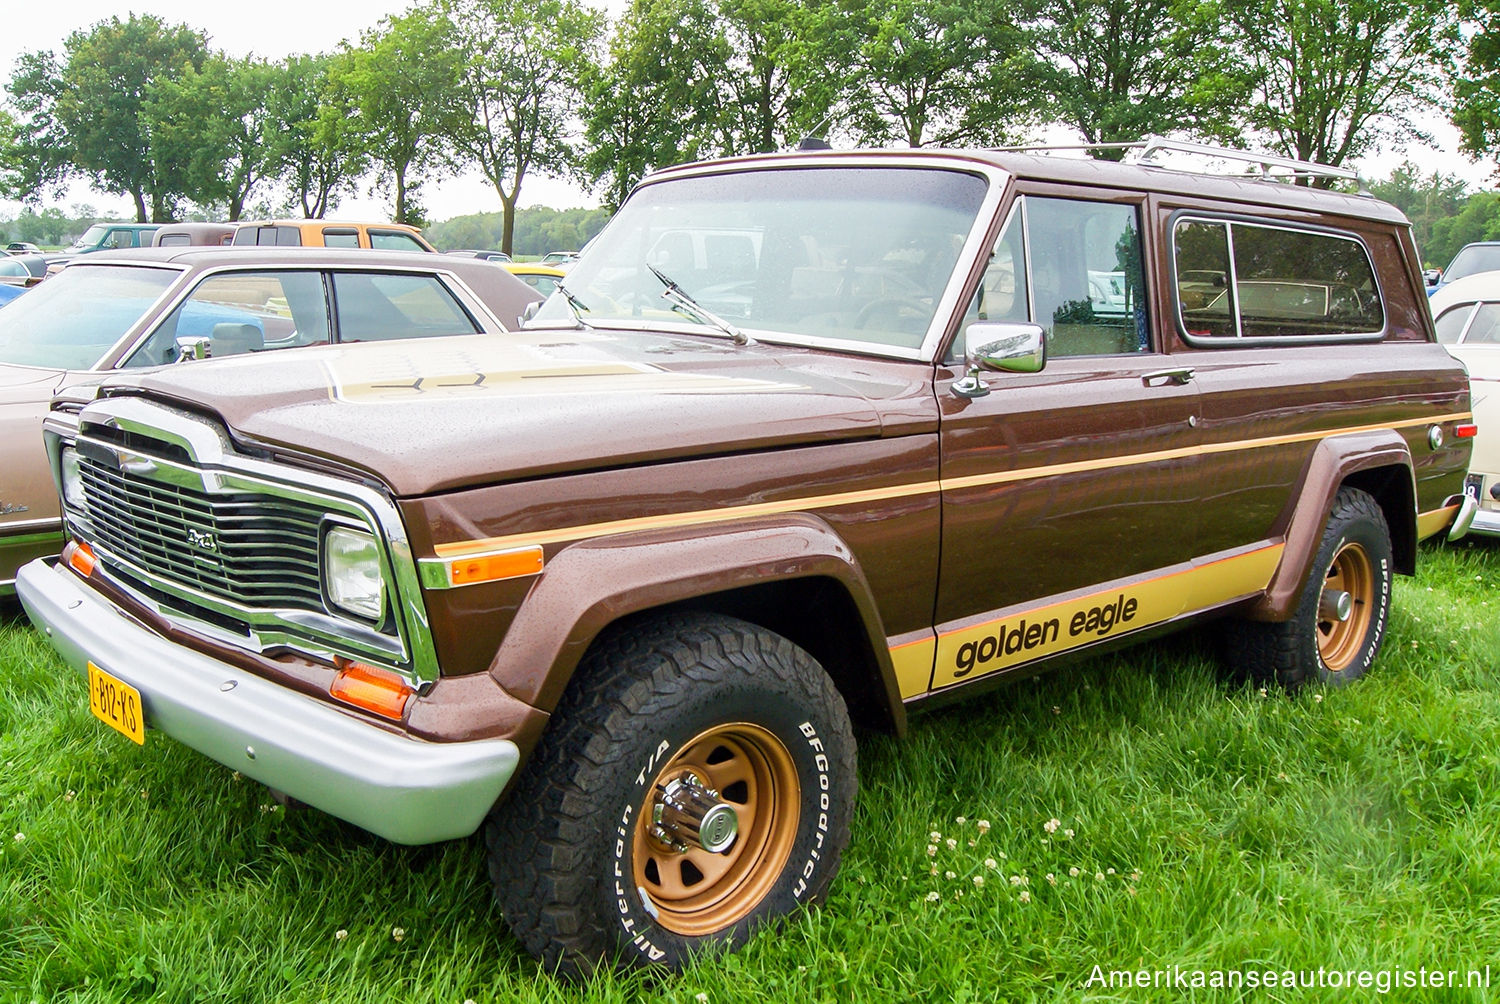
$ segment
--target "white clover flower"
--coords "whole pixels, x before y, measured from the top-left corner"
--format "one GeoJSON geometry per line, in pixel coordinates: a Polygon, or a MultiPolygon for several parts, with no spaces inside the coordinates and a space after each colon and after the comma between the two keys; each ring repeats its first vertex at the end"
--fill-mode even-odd
{"type": "Polygon", "coordinates": [[[984,884],[984,877],[981,875],[975,874],[972,879],[973,883],[976,887],[982,887],[984,884]]]}
{"type": "Polygon", "coordinates": [[[76,796],[76,793],[70,789],[65,793],[64,798],[64,802],[72,802],[76,796]]]}
{"type": "Polygon", "coordinates": [[[957,840],[954,838],[949,838],[944,842],[949,850],[953,850],[957,848],[958,844],[957,840]]]}
{"type": "Polygon", "coordinates": [[[1047,873],[1045,876],[1046,881],[1051,885],[1055,886],[1057,883],[1057,879],[1054,873],[1047,873]]]}
{"type": "Polygon", "coordinates": [[[1077,877],[1081,874],[1079,868],[1075,866],[1069,867],[1069,873],[1070,877],[1077,877]]]}
{"type": "Polygon", "coordinates": [[[345,929],[340,929],[336,931],[334,936],[336,940],[341,941],[348,937],[348,931],[345,929]]]}
{"type": "Polygon", "coordinates": [[[935,843],[939,842],[942,838],[942,834],[938,831],[935,830],[930,832],[929,836],[930,842],[935,843]]]}
{"type": "Polygon", "coordinates": [[[991,829],[991,825],[989,821],[985,819],[981,819],[977,821],[976,826],[981,835],[986,834],[991,829]]]}
{"type": "Polygon", "coordinates": [[[1116,875],[1116,868],[1110,867],[1105,870],[1108,875],[1116,875]]]}
{"type": "Polygon", "coordinates": [[[1061,826],[1061,821],[1054,817],[1049,819],[1044,825],[1045,831],[1050,834],[1056,832],[1061,826]]]}
{"type": "Polygon", "coordinates": [[[935,856],[938,849],[936,845],[929,844],[926,849],[926,852],[929,857],[935,856]]]}
{"type": "Polygon", "coordinates": [[[706,992],[701,992],[695,995],[694,1000],[700,1002],[700,1004],[707,1004],[709,997],[706,992]]]}
{"type": "Polygon", "coordinates": [[[1095,877],[1097,881],[1103,881],[1105,877],[1104,873],[1100,872],[1096,872],[1095,877]]]}
{"type": "Polygon", "coordinates": [[[949,870],[944,872],[944,877],[949,880],[953,880],[957,877],[955,872],[949,870]]]}
{"type": "Polygon", "coordinates": [[[22,832],[17,832],[14,836],[14,841],[18,843],[24,842],[26,838],[25,834],[22,832]]]}
{"type": "Polygon", "coordinates": [[[1052,706],[1052,713],[1055,715],[1061,715],[1061,708],[1058,706],[1052,706]]]}
{"type": "Polygon", "coordinates": [[[1074,838],[1075,834],[1075,830],[1071,828],[1068,828],[1063,831],[1066,838],[1070,840],[1074,838]]]}
{"type": "Polygon", "coordinates": [[[998,862],[993,858],[986,858],[984,862],[985,867],[990,870],[994,870],[998,869],[998,862]]]}
{"type": "Polygon", "coordinates": [[[394,941],[399,942],[403,941],[406,933],[403,927],[392,927],[391,936],[394,941]]]}
{"type": "Polygon", "coordinates": [[[926,897],[926,901],[931,902],[937,902],[940,898],[940,894],[935,890],[929,892],[926,897]]]}
{"type": "Polygon", "coordinates": [[[1029,891],[1023,889],[1019,894],[1018,900],[1022,903],[1028,903],[1032,900],[1029,891]]]}
{"type": "Polygon", "coordinates": [[[1323,694],[1314,694],[1313,699],[1315,703],[1321,703],[1323,700],[1323,694]]]}
{"type": "Polygon", "coordinates": [[[961,826],[966,824],[967,820],[966,816],[959,816],[955,818],[955,823],[961,826]]]}

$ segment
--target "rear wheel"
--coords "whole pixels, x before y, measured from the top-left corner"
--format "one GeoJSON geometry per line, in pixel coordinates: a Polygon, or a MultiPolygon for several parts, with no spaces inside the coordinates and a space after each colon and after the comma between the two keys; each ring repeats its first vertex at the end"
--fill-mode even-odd
{"type": "Polygon", "coordinates": [[[1374,660],[1383,639],[1389,615],[1392,584],[1392,548],[1385,516],[1374,498],[1361,490],[1345,487],[1338,492],[1298,606],[1290,619],[1281,623],[1235,622],[1229,634],[1229,660],[1251,678],[1273,680],[1292,690],[1312,681],[1339,686],[1362,676],[1374,660]]]}
{"type": "Polygon", "coordinates": [[[490,870],[506,919],[522,943],[548,966],[579,975],[602,965],[682,965],[696,952],[743,942],[756,928],[824,896],[847,840],[856,787],[854,742],[843,700],[814,659],[786,639],[740,620],[686,613],[628,628],[597,644],[584,660],[515,790],[486,827],[490,870]]]}

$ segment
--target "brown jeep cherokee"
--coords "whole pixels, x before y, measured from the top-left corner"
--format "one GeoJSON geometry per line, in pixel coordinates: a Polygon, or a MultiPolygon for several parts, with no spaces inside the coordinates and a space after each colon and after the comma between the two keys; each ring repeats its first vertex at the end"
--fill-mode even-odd
{"type": "Polygon", "coordinates": [[[1211,616],[1231,618],[1230,657],[1242,671],[1288,684],[1347,682],[1370,666],[1387,625],[1393,573],[1414,571],[1419,538],[1468,527],[1463,481],[1473,428],[1466,376],[1435,341],[1406,221],[1382,202],[1282,183],[1023,154],[911,152],[779,155],[671,169],[645,181],[524,332],[503,338],[339,347],[217,361],[111,380],[96,401],[57,405],[46,426],[71,541],[59,563],[32,562],[18,582],[28,612],[87,681],[93,712],[140,743],[148,725],[272,787],[400,843],[485,834],[496,891],[516,936],[548,965],[581,972],[603,962],[673,965],[824,895],[847,840],[856,786],[853,724],[901,733],[908,711],[1211,616]]]}

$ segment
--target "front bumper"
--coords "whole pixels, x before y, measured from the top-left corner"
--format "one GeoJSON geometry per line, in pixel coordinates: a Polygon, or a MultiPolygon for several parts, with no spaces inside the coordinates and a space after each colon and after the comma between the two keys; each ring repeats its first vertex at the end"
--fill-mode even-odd
{"type": "Polygon", "coordinates": [[[389,733],[327,705],[168,640],[128,618],[66,571],[37,559],[20,570],[16,586],[27,613],[72,668],[83,674],[88,660],[140,691],[147,724],[224,765],[319,809],[397,843],[420,844],[467,836],[477,829],[518,766],[517,744],[503,738],[451,743],[428,743],[389,733]]]}

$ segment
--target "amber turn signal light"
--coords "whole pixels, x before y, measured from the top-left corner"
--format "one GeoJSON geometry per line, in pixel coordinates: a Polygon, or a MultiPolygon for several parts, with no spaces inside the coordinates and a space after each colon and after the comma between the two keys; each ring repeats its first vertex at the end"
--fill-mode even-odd
{"type": "Polygon", "coordinates": [[[95,568],[98,561],[87,543],[70,540],[64,547],[61,556],[63,562],[83,577],[88,578],[95,568]]]}
{"type": "Polygon", "coordinates": [[[543,549],[539,546],[525,548],[466,558],[460,557],[450,559],[450,580],[453,586],[481,583],[538,574],[543,570],[543,549]]]}
{"type": "Polygon", "coordinates": [[[341,657],[335,657],[334,662],[339,671],[330,688],[330,695],[337,699],[393,720],[401,719],[407,701],[416,691],[396,673],[341,657]]]}

